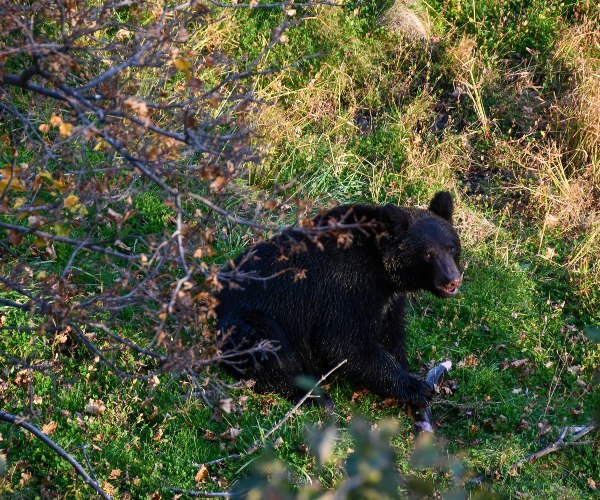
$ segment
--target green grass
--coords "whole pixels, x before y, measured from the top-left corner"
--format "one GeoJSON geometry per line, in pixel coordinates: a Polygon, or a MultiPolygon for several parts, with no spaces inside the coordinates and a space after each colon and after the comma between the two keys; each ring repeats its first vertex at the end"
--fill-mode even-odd
{"type": "MultiPolygon", "coordinates": [[[[475,475],[485,475],[488,489],[506,497],[590,498],[594,493],[588,480],[600,477],[597,436],[594,444],[565,449],[511,474],[510,465],[555,440],[561,426],[589,423],[600,395],[596,380],[600,350],[582,334],[584,326],[600,324],[600,274],[597,261],[600,238],[587,248],[597,226],[592,217],[582,220],[564,211],[590,201],[556,185],[548,175],[551,148],[559,147],[568,186],[592,184],[591,202],[583,211],[598,215],[597,157],[582,163],[566,145],[580,137],[554,126],[553,110],[579,89],[574,66],[580,56],[593,65],[597,53],[572,50],[559,58],[556,45],[586,18],[597,16],[592,2],[521,1],[517,2],[423,2],[421,11],[429,14],[434,36],[427,46],[386,31],[375,22],[381,7],[373,1],[354,11],[319,9],[269,56],[268,64],[290,64],[305,55],[323,51],[322,57],[301,62],[300,68],[260,78],[259,94],[273,104],[258,118],[259,130],[270,147],[262,164],[236,183],[257,197],[267,196],[274,183],[290,186],[277,197],[284,204],[296,197],[317,207],[350,201],[425,204],[436,189],[447,188],[455,192],[465,253],[465,280],[460,296],[444,302],[425,293],[412,297],[409,313],[409,352],[414,370],[424,373],[428,363],[450,359],[455,363],[446,386],[458,387],[437,397],[432,410],[447,451],[475,475]],[[582,247],[586,252],[573,264],[573,258],[582,247]],[[538,424],[552,428],[540,434],[538,424]]],[[[37,373],[30,374],[8,365],[0,367],[0,407],[13,413],[28,412],[31,386],[34,393],[32,422],[39,426],[57,422],[51,437],[94,473],[117,498],[173,497],[168,486],[224,492],[259,463],[255,456],[208,467],[210,476],[198,485],[194,478],[202,463],[244,450],[282,418],[292,405],[277,396],[257,395],[248,390],[230,391],[237,409],[229,414],[208,408],[201,398],[191,395],[191,382],[161,375],[159,386],[119,380],[78,345],[56,365],[61,384],[37,373]],[[102,401],[106,409],[96,416],[85,411],[90,399],[102,401]],[[242,431],[233,441],[217,437],[233,427],[242,431]]],[[[336,487],[343,474],[343,460],[355,445],[347,422],[358,413],[374,424],[392,417],[399,429],[390,441],[397,454],[399,472],[432,482],[438,495],[451,487],[452,479],[445,467],[414,468],[412,460],[415,438],[410,417],[402,406],[387,404],[344,383],[332,381],[327,384],[336,404],[333,416],[311,407],[290,418],[273,439],[273,455],[285,464],[299,484],[316,477],[325,487],[336,487]],[[341,428],[333,460],[320,468],[306,447],[308,428],[333,420],[341,428]]],[[[19,430],[0,423],[0,450],[7,455],[7,473],[0,478],[0,495],[29,498],[51,493],[63,498],[90,498],[91,492],[64,461],[19,430]]],[[[223,47],[235,55],[258,52],[281,13],[239,11],[225,22],[223,47]]],[[[157,194],[148,192],[134,200],[140,234],[172,233],[171,211],[157,194]]],[[[21,357],[38,350],[40,359],[61,351],[60,339],[2,330],[0,349],[21,357]]],[[[256,239],[246,228],[230,227],[216,238],[211,262],[222,263],[234,257],[256,239]]],[[[132,308],[122,312],[122,333],[133,339],[145,339],[144,323],[132,308]]],[[[3,325],[36,326],[35,319],[0,305],[0,321],[3,325]]],[[[71,251],[56,244],[57,262],[32,262],[33,271],[60,272],[71,251]]],[[[118,278],[109,272],[93,274],[93,262],[80,278],[108,283],[118,278]]],[[[292,209],[275,221],[287,223],[296,216],[292,209]]],[[[222,204],[232,209],[240,202],[227,195],[222,204]]],[[[214,366],[203,377],[224,377],[214,366]]],[[[117,227],[99,229],[105,238],[113,235],[117,227]]],[[[89,163],[103,162],[90,154],[89,163]]]]}

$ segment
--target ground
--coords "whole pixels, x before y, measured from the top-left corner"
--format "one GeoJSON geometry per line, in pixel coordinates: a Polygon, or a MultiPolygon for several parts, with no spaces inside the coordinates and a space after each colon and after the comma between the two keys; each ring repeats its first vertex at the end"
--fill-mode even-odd
{"type": "MultiPolygon", "coordinates": [[[[257,120],[258,129],[267,140],[263,163],[238,182],[262,193],[284,185],[272,196],[282,209],[278,221],[286,223],[319,207],[351,202],[425,204],[438,189],[452,190],[457,202],[456,224],[463,243],[465,281],[458,297],[444,301],[425,293],[413,296],[409,310],[408,343],[412,366],[424,373],[432,363],[450,359],[455,365],[432,408],[438,435],[472,475],[483,475],[490,490],[505,496],[587,499],[594,494],[600,473],[598,442],[563,450],[513,473],[511,465],[556,439],[561,426],[590,423],[600,392],[595,381],[600,351],[585,335],[600,323],[600,233],[599,92],[598,11],[595,2],[540,0],[517,3],[457,1],[416,2],[410,8],[427,23],[427,39],[390,31],[378,22],[382,6],[368,3],[354,9],[319,8],[270,55],[272,64],[289,64],[302,55],[322,53],[294,68],[261,78],[258,90],[267,103],[257,120]]],[[[62,368],[69,383],[55,387],[50,378],[34,375],[36,423],[79,460],[90,464],[103,487],[118,497],[171,496],[169,486],[226,492],[235,480],[247,474],[254,457],[208,466],[208,473],[198,474],[204,463],[248,448],[290,410],[290,403],[275,396],[254,394],[248,389],[231,391],[230,412],[209,408],[186,383],[164,376],[150,384],[135,382],[124,384],[93,358],[74,355],[62,368]]],[[[405,408],[334,382],[328,388],[337,404],[333,417],[341,429],[332,460],[320,469],[306,449],[305,428],[332,418],[315,407],[292,416],[272,438],[275,456],[286,465],[300,484],[315,476],[327,487],[336,485],[342,474],[340,462],[354,445],[346,426],[354,414],[363,414],[373,425],[390,417],[399,423],[392,441],[400,473],[409,473],[416,434],[405,408]]],[[[22,432],[1,423],[0,447],[7,456],[6,473],[0,477],[0,493],[27,497],[46,489],[62,497],[88,498],[91,493],[65,462],[22,432]]],[[[224,17],[217,35],[224,51],[241,54],[258,50],[277,17],[268,11],[237,11],[224,17]]],[[[5,411],[21,412],[28,403],[29,378],[14,371],[1,375],[0,400],[5,411]]],[[[230,227],[216,262],[225,262],[261,236],[242,227],[230,227]]],[[[452,476],[444,467],[418,470],[419,478],[434,480],[437,493],[449,490],[452,476]]],[[[28,336],[15,333],[3,341],[3,349],[26,349],[28,336]]],[[[22,314],[1,306],[1,324],[29,321],[22,314]]],[[[122,331],[142,336],[135,318],[122,331]]],[[[160,205],[152,220],[161,225],[165,207],[160,205]]],[[[217,366],[207,371],[206,377],[222,376],[217,366]]],[[[224,203],[240,207],[239,201],[225,195],[224,203]]]]}

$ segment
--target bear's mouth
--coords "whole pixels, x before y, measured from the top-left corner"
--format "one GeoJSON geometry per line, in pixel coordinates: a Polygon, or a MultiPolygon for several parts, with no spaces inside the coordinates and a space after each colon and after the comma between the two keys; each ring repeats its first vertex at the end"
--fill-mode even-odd
{"type": "Polygon", "coordinates": [[[447,284],[449,285],[439,286],[436,287],[436,291],[441,297],[446,298],[454,297],[458,292],[459,287],[460,285],[451,284],[447,284]]]}

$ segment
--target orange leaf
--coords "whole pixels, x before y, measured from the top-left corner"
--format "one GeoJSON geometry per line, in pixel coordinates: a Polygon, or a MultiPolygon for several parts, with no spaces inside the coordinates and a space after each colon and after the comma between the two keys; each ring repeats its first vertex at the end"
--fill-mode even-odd
{"type": "Polygon", "coordinates": [[[195,476],[195,480],[197,484],[199,484],[203,482],[208,478],[209,474],[208,468],[205,464],[201,464],[200,469],[199,467],[198,471],[195,476]]]}
{"type": "Polygon", "coordinates": [[[58,115],[55,114],[51,116],[50,123],[51,125],[56,127],[62,124],[62,117],[61,117],[58,115]]]}
{"type": "Polygon", "coordinates": [[[41,430],[44,434],[49,435],[53,434],[55,431],[57,427],[57,423],[54,421],[52,421],[48,423],[43,425],[41,430]]]}
{"type": "Polygon", "coordinates": [[[181,71],[187,74],[190,72],[191,64],[187,59],[183,58],[178,58],[173,61],[173,64],[177,70],[181,71]]]}
{"type": "Polygon", "coordinates": [[[121,475],[122,471],[119,469],[114,469],[110,472],[109,477],[109,479],[113,480],[119,478],[121,475]]]}
{"type": "Polygon", "coordinates": [[[73,125],[69,123],[63,123],[59,128],[60,135],[64,137],[68,137],[71,135],[72,131],[73,125]]]}

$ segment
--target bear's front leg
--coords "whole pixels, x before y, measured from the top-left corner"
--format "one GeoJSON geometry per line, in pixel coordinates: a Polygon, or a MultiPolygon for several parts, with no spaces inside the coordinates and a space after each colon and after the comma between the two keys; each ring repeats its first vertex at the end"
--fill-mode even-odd
{"type": "Polygon", "coordinates": [[[406,328],[404,316],[405,314],[405,296],[400,293],[395,293],[388,300],[383,309],[381,327],[378,337],[379,342],[387,352],[389,352],[400,364],[405,371],[409,371],[409,366],[407,358],[406,343],[406,328]]]}
{"type": "Polygon", "coordinates": [[[384,398],[390,397],[413,405],[419,408],[425,408],[433,395],[431,387],[424,381],[407,372],[395,358],[378,344],[373,345],[365,345],[358,356],[349,357],[344,370],[346,377],[353,383],[364,387],[384,398]]]}

